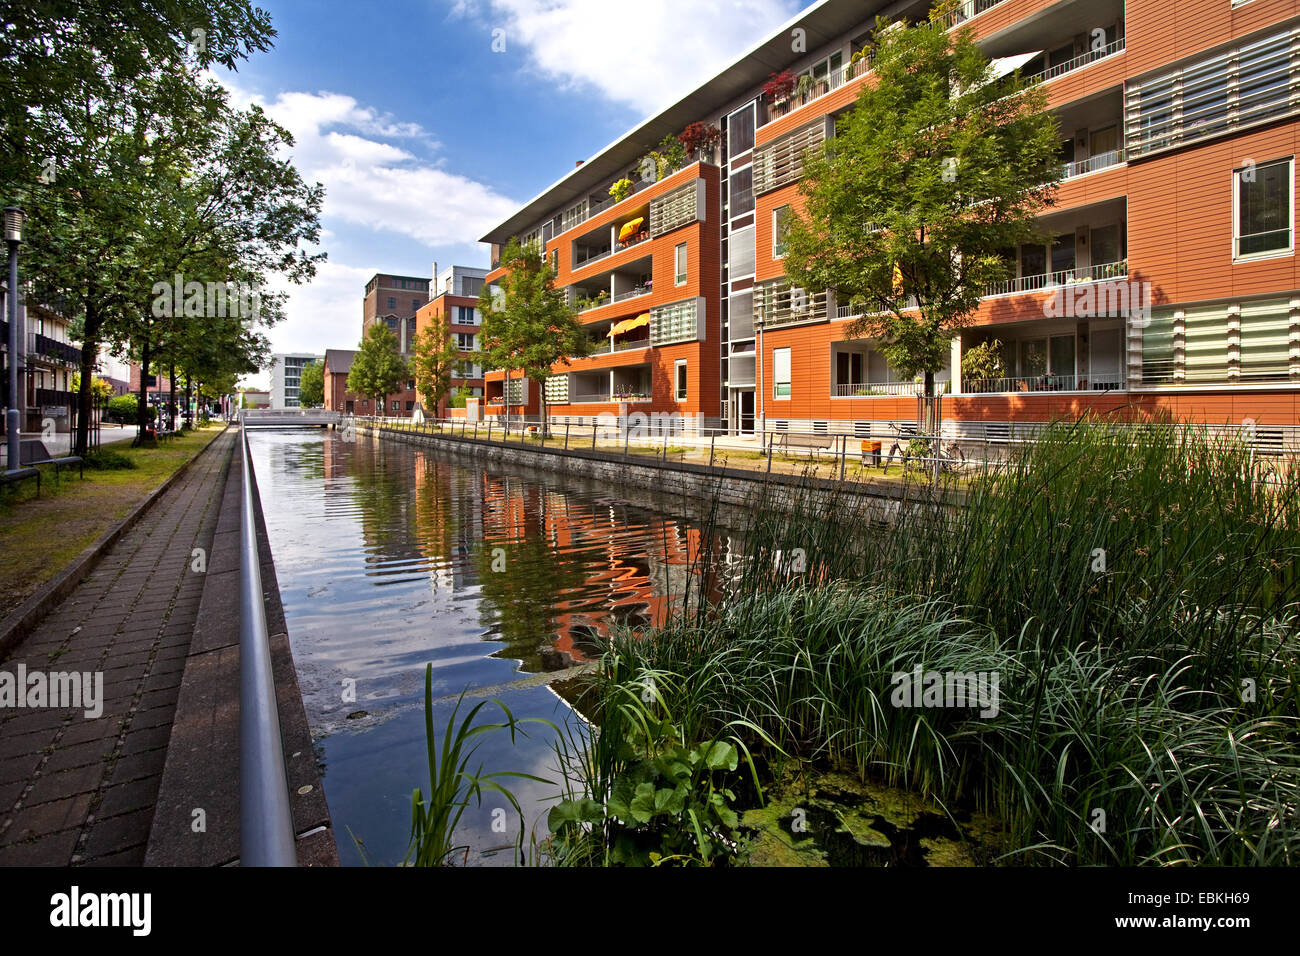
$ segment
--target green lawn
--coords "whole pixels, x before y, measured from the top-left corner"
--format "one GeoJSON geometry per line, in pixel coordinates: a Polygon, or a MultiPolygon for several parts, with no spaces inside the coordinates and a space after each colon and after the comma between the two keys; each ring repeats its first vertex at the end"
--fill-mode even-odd
{"type": "Polygon", "coordinates": [[[0,580],[6,585],[0,593],[0,618],[8,614],[61,571],[84,550],[221,432],[221,426],[211,425],[152,448],[131,448],[128,441],[111,445],[112,452],[126,456],[136,464],[136,469],[86,470],[84,481],[73,470],[65,469],[57,480],[52,467],[44,468],[39,499],[33,480],[0,490],[0,537],[5,545],[0,550],[0,580]]]}

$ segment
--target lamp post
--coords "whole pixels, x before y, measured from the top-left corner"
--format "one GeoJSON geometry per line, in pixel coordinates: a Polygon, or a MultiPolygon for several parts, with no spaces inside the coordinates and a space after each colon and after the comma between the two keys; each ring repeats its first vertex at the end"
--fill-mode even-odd
{"type": "Polygon", "coordinates": [[[22,231],[25,215],[22,209],[10,206],[3,209],[4,232],[8,250],[8,307],[9,399],[6,420],[8,457],[7,464],[9,471],[21,467],[20,447],[21,413],[20,368],[23,364],[24,337],[18,323],[18,248],[22,240],[22,231]]]}

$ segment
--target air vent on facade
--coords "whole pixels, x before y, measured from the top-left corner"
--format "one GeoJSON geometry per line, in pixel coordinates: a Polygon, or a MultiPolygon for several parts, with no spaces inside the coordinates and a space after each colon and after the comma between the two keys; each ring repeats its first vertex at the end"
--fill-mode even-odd
{"type": "Polygon", "coordinates": [[[815,421],[813,424],[813,434],[823,435],[827,434],[828,428],[828,423],[825,421],[815,421]]]}
{"type": "Polygon", "coordinates": [[[854,431],[854,436],[860,438],[865,438],[870,437],[871,429],[871,424],[867,422],[854,421],[853,425],[854,431]]]}
{"type": "Polygon", "coordinates": [[[984,428],[985,436],[985,440],[993,444],[1005,444],[1011,439],[1011,427],[1010,423],[985,423],[984,428]]]}
{"type": "Polygon", "coordinates": [[[1279,454],[1283,453],[1285,445],[1283,428],[1257,428],[1254,433],[1253,441],[1251,443],[1257,452],[1265,454],[1279,454]]]}

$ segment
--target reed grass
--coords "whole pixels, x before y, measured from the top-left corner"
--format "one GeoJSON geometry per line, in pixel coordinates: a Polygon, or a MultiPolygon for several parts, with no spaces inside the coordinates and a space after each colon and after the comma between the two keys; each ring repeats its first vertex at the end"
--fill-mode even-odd
{"type": "MultiPolygon", "coordinates": [[[[1249,449],[1234,439],[1159,421],[1121,426],[1085,419],[1051,425],[1036,441],[975,480],[906,480],[892,502],[823,490],[770,486],[745,509],[744,560],[709,548],[718,536],[707,526],[693,573],[697,596],[665,627],[644,633],[617,632],[605,653],[600,691],[609,700],[652,679],[674,720],[689,739],[711,739],[726,727],[755,752],[829,761],[921,792],[952,808],[969,807],[993,813],[1010,836],[1005,863],[1290,865],[1300,861],[1300,689],[1300,579],[1300,469],[1262,482],[1249,449]],[[1000,674],[1000,713],[985,720],[971,708],[901,708],[893,705],[891,675],[920,666],[927,671],[1000,674]]],[[[621,729],[614,721],[594,737],[596,765],[613,753],[621,729]]]]}

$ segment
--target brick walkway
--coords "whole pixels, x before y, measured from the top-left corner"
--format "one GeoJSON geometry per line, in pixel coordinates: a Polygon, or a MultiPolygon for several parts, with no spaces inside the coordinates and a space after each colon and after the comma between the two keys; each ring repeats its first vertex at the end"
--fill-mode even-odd
{"type": "Polygon", "coordinates": [[[177,696],[203,590],[204,575],[191,571],[192,549],[202,547],[210,558],[226,470],[239,432],[232,428],[217,438],[137,524],[113,545],[90,575],[15,651],[0,669],[15,674],[20,663],[30,671],[103,671],[103,714],[89,720],[80,709],[0,709],[0,865],[142,865],[165,758],[177,696]]]}

